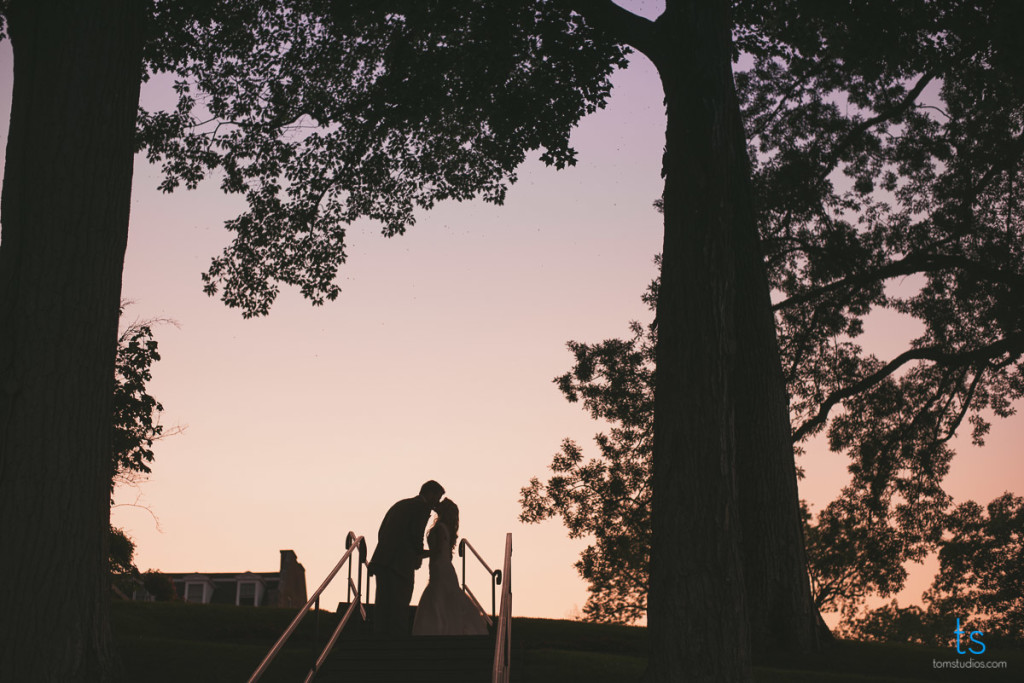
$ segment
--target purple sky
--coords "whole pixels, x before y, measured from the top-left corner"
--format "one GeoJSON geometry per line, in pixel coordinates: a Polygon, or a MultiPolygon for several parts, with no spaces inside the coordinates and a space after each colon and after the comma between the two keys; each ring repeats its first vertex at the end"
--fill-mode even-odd
{"type": "MultiPolygon", "coordinates": [[[[650,319],[639,297],[654,274],[652,259],[661,247],[660,217],[650,206],[659,193],[664,114],[658,77],[646,59],[635,55],[630,68],[616,75],[610,107],[584,120],[574,137],[579,166],[559,173],[533,160],[524,167],[503,208],[477,202],[440,204],[404,236],[386,240],[369,221],[351,226],[339,300],[315,309],[293,291],[284,291],[267,319],[248,320],[202,293],[199,275],[230,238],[221,223],[240,212],[239,199],[223,196],[212,182],[194,192],[158,193],[159,171],[137,159],[123,296],[134,301],[129,317],[170,317],[179,323],[156,328],[162,356],[149,389],[165,405],[164,425],[186,425],[184,433],[157,443],[153,476],[138,489],[121,489],[112,517],[138,542],[137,566],[172,571],[265,571],[277,569],[278,549],[295,549],[312,592],[341,555],[346,531],[366,534],[372,547],[380,519],[393,501],[415,494],[424,479],[438,479],[462,510],[462,532],[495,567],[500,565],[505,532],[513,532],[516,615],[562,618],[585,603],[586,590],[572,566],[584,542],[568,540],[559,521],[529,526],[517,522],[519,490],[534,476],[544,477],[562,438],[572,437],[593,455],[592,437],[601,427],[562,398],[551,380],[573,363],[564,343],[571,339],[594,342],[627,334],[627,321],[650,319]]],[[[995,422],[984,450],[960,438],[947,488],[958,502],[971,497],[984,504],[1005,490],[1024,491],[1018,444],[1024,433],[1024,420],[1019,416],[995,422]]],[[[800,491],[817,509],[832,499],[846,481],[846,458],[813,443],[799,463],[808,472],[800,491]]],[[[882,355],[900,350],[915,329],[889,314],[868,319],[865,346],[882,355]]],[[[0,44],[0,116],[5,149],[11,90],[11,43],[0,44]]],[[[916,601],[935,569],[933,562],[914,572],[902,602],[916,601]]],[[[166,81],[144,86],[144,103],[167,102],[166,81]]],[[[486,584],[471,573],[470,586],[486,596],[486,584]]],[[[326,606],[345,597],[340,587],[327,593],[326,606]]],[[[417,578],[417,594],[425,586],[426,571],[417,578]]]]}

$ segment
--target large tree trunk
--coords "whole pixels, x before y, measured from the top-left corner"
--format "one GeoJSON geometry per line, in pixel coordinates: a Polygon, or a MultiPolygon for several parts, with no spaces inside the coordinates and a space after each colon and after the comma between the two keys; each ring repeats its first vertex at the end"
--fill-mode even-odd
{"type": "Polygon", "coordinates": [[[648,617],[652,652],[645,681],[690,681],[727,682],[752,680],[741,556],[734,439],[735,293],[734,225],[737,219],[734,192],[750,181],[736,161],[734,119],[737,115],[730,63],[731,40],[726,1],[690,0],[670,3],[657,24],[664,53],[656,62],[666,92],[667,114],[664,209],[665,229],[661,282],[657,307],[658,333],[652,483],[652,547],[648,617]]]}
{"type": "Polygon", "coordinates": [[[737,335],[736,400],[736,443],[744,567],[751,641],[755,657],[771,652],[807,652],[818,648],[818,616],[811,599],[802,528],[799,515],[799,500],[788,410],[788,400],[780,360],[768,284],[757,242],[755,218],[751,209],[748,221],[741,221],[735,240],[737,279],[736,331],[737,335]]]}
{"type": "Polygon", "coordinates": [[[777,651],[807,652],[818,648],[818,615],[811,598],[800,512],[786,388],[781,366],[769,287],[759,240],[745,136],[736,102],[735,141],[728,151],[738,156],[733,162],[745,169],[734,190],[735,211],[736,315],[737,358],[735,381],[736,451],[743,557],[751,642],[755,656],[777,651]]]}
{"type": "Polygon", "coordinates": [[[112,390],[123,258],[127,240],[133,161],[133,139],[140,84],[144,3],[130,0],[48,2],[41,0],[13,0],[8,15],[14,54],[14,88],[2,200],[2,239],[0,243],[0,529],[4,558],[0,565],[0,586],[4,586],[0,623],[0,681],[105,681],[114,679],[115,662],[108,620],[107,550],[111,464],[112,390]]]}

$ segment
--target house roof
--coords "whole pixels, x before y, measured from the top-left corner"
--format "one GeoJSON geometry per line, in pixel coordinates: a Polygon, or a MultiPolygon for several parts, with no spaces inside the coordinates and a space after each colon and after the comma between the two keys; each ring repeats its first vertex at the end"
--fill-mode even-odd
{"type": "Polygon", "coordinates": [[[264,572],[257,572],[245,571],[243,572],[202,572],[170,573],[166,572],[163,574],[175,581],[179,581],[191,577],[197,576],[207,578],[212,581],[236,580],[247,575],[252,576],[256,576],[264,580],[271,579],[280,579],[280,571],[264,572]]]}

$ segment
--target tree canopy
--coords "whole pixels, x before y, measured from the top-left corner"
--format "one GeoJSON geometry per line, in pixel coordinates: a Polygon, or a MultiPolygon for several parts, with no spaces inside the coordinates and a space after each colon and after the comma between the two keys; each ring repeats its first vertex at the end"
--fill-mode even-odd
{"type": "MultiPolygon", "coordinates": [[[[1019,25],[1020,6],[1013,3],[936,2],[912,7],[877,3],[838,8],[781,2],[735,4],[739,91],[757,192],[758,224],[772,289],[795,444],[824,431],[831,449],[850,456],[851,482],[838,499],[821,511],[807,533],[815,600],[821,608],[856,610],[866,593],[891,594],[903,587],[905,561],[918,560],[938,546],[951,500],[941,486],[954,453],[949,442],[966,420],[975,444],[983,444],[991,416],[1008,417],[1024,391],[1021,356],[1024,351],[1024,272],[1019,177],[1024,150],[1021,137],[1024,126],[1024,54],[1007,26],[1019,25]],[[921,334],[891,358],[879,358],[858,345],[871,311],[887,310],[917,321],[921,334]]],[[[609,434],[598,436],[599,458],[585,461],[579,446],[567,443],[551,465],[555,475],[545,486],[536,480],[524,492],[524,519],[533,521],[558,512],[573,534],[594,533],[595,543],[577,566],[592,585],[588,615],[613,618],[616,597],[640,607],[643,582],[631,579],[641,555],[626,563],[604,539],[604,520],[641,519],[645,487],[626,485],[627,496],[611,490],[627,484],[623,462],[650,457],[642,438],[644,420],[630,410],[650,408],[644,401],[655,337],[633,322],[631,339],[569,345],[577,360],[573,371],[557,381],[570,401],[581,395],[593,416],[613,423],[609,434]],[[598,573],[628,566],[612,580],[598,573]],[[594,554],[616,559],[603,565],[594,554]]]]}
{"type": "MultiPolygon", "coordinates": [[[[824,430],[831,449],[851,457],[851,496],[860,501],[855,508],[836,504],[822,512],[826,526],[841,523],[854,530],[851,510],[875,520],[877,534],[902,560],[919,559],[938,541],[949,499],[940,485],[954,454],[949,442],[966,420],[974,444],[983,444],[991,416],[1008,417],[1024,391],[1024,307],[1022,260],[1024,246],[1019,179],[1024,159],[1024,52],[1007,27],[1021,23],[1021,5],[996,0],[982,3],[938,2],[908,6],[869,4],[824,10],[778,2],[778,14],[744,44],[752,58],[751,68],[737,75],[755,168],[762,241],[777,302],[781,348],[797,442],[824,430]],[[870,312],[883,310],[915,320],[920,331],[905,350],[886,359],[865,351],[858,342],[870,312]]],[[[876,586],[884,595],[902,587],[903,572],[886,568],[876,563],[876,586]]]]}
{"type": "Polygon", "coordinates": [[[225,225],[236,237],[204,274],[205,288],[248,316],[267,314],[281,284],[294,285],[315,304],[336,298],[340,290],[334,281],[338,266],[345,261],[345,226],[362,217],[379,221],[386,236],[400,234],[415,222],[415,213],[445,199],[466,200],[477,196],[500,205],[519,165],[535,151],[545,163],[561,168],[575,163],[576,152],[569,144],[569,132],[580,118],[606,104],[611,71],[625,65],[626,49],[607,40],[570,11],[549,1],[485,4],[470,2],[331,2],[327,0],[265,0],[253,3],[161,1],[155,3],[154,23],[162,29],[147,45],[146,64],[151,73],[173,73],[179,102],[172,111],[139,112],[139,144],[151,162],[160,163],[165,175],[161,188],[169,192],[180,185],[192,188],[216,169],[224,192],[244,194],[249,209],[225,225]]]}
{"type": "Polygon", "coordinates": [[[1024,499],[1005,492],[984,507],[973,501],[966,501],[948,513],[946,523],[947,532],[939,543],[939,570],[930,588],[922,596],[923,608],[916,606],[902,607],[895,601],[869,611],[843,625],[843,635],[862,639],[895,642],[915,642],[939,646],[949,644],[951,617],[959,618],[967,632],[980,631],[987,646],[1020,647],[1024,608],[1020,587],[1024,562],[1024,499]]]}
{"type": "Polygon", "coordinates": [[[965,622],[1005,641],[1015,641],[1019,644],[1024,628],[1024,596],[1020,589],[1024,582],[1024,499],[1008,492],[990,501],[984,508],[973,500],[962,503],[949,513],[946,526],[948,530],[939,547],[940,568],[931,588],[923,597],[935,614],[963,614],[965,622]]]}

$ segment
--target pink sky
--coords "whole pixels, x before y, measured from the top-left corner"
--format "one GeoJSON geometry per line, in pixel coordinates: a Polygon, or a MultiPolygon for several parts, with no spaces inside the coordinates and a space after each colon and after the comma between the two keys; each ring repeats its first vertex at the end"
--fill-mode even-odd
{"type": "MultiPolygon", "coordinates": [[[[660,250],[661,218],[650,206],[659,193],[665,110],[656,74],[646,59],[635,55],[630,68],[616,75],[610,107],[584,120],[572,139],[579,152],[579,166],[559,173],[531,160],[501,208],[479,202],[440,204],[404,236],[386,240],[369,221],[348,230],[348,263],[341,268],[339,300],[315,309],[293,291],[284,291],[267,319],[249,320],[202,293],[199,275],[230,238],[222,223],[239,212],[241,204],[209,183],[195,192],[158,193],[159,171],[138,158],[122,295],[134,301],[129,316],[174,318],[179,324],[156,329],[163,360],[156,365],[150,391],[164,406],[163,424],[188,426],[184,433],[157,443],[153,476],[137,490],[120,490],[112,519],[137,541],[137,566],[174,572],[276,570],[279,549],[295,549],[312,592],[338,559],[348,530],[365,535],[372,548],[380,519],[392,502],[415,494],[424,479],[438,479],[462,510],[462,532],[495,567],[500,566],[505,532],[513,532],[516,615],[563,618],[586,601],[586,589],[572,566],[584,542],[568,540],[560,521],[525,526],[517,521],[519,491],[532,476],[544,477],[562,438],[572,437],[593,454],[592,436],[601,427],[563,399],[551,380],[572,366],[566,340],[594,341],[626,335],[629,319],[649,319],[639,296],[655,273],[651,258],[660,250]]],[[[977,449],[961,438],[947,487],[958,502],[971,497],[984,504],[1004,491],[1024,492],[1019,450],[1024,418],[995,421],[986,448],[977,449]]],[[[808,471],[800,492],[818,509],[834,497],[846,480],[846,459],[817,445],[799,463],[808,471]]],[[[900,350],[913,330],[891,316],[868,322],[869,347],[881,355],[900,350]]],[[[0,117],[5,149],[11,85],[10,42],[0,43],[0,117]]],[[[934,563],[914,573],[903,602],[914,601],[931,580],[934,563]]],[[[144,88],[144,102],[167,101],[158,83],[144,88]]],[[[471,574],[470,585],[481,596],[488,594],[480,573],[471,574]]],[[[345,598],[341,583],[326,594],[325,606],[345,598]]],[[[426,582],[425,570],[417,579],[417,595],[426,582]]]]}

